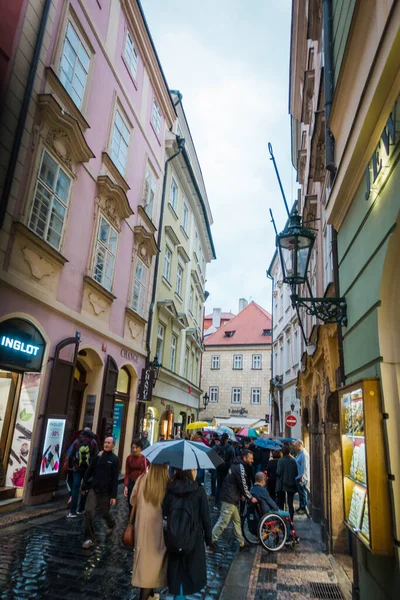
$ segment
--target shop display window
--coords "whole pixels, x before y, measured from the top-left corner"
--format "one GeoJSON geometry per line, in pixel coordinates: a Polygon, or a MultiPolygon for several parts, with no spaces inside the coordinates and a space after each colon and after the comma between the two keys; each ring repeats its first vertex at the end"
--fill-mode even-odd
{"type": "Polygon", "coordinates": [[[345,523],[352,531],[374,554],[390,555],[393,545],[390,530],[391,517],[389,497],[387,464],[383,439],[383,418],[378,379],[369,379],[345,388],[340,392],[341,428],[343,467],[345,523]]]}

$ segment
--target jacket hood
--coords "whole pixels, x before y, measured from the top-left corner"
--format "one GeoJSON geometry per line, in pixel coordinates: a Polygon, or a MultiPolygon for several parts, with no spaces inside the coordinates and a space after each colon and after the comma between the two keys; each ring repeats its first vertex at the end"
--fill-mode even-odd
{"type": "Polygon", "coordinates": [[[244,464],[243,460],[239,457],[236,457],[232,460],[232,464],[240,464],[244,465],[244,464]]]}
{"type": "Polygon", "coordinates": [[[179,480],[171,483],[168,487],[168,492],[174,495],[181,496],[190,494],[195,491],[199,487],[195,481],[183,480],[179,480]]]}

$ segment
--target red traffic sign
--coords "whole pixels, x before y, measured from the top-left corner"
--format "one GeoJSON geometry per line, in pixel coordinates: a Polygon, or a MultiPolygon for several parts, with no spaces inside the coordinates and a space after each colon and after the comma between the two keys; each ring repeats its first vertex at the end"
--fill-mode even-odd
{"type": "Polygon", "coordinates": [[[297,419],[295,415],[291,414],[287,416],[285,420],[287,426],[290,427],[295,427],[297,423],[297,419]]]}

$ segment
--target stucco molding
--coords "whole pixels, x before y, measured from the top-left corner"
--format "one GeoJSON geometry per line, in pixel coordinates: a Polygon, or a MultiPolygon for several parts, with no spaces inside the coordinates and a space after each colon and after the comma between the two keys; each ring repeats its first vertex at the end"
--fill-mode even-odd
{"type": "Polygon", "coordinates": [[[150,267],[152,257],[160,252],[153,234],[148,232],[142,225],[138,225],[133,228],[135,239],[135,248],[138,256],[142,260],[150,267]]]}
{"type": "Polygon", "coordinates": [[[48,66],[45,69],[46,80],[49,86],[64,106],[68,113],[78,121],[80,127],[83,132],[90,128],[88,123],[82,113],[72,99],[52,67],[48,66]]]}
{"type": "Polygon", "coordinates": [[[28,264],[31,270],[32,276],[35,280],[40,281],[43,277],[48,276],[54,273],[54,266],[43,256],[28,246],[24,246],[22,250],[25,260],[28,264]]]}
{"type": "Polygon", "coordinates": [[[105,175],[112,176],[109,178],[115,180],[115,185],[118,185],[126,195],[130,188],[127,182],[118,169],[110,156],[107,151],[103,151],[102,156],[102,171],[101,175],[105,175]]]}
{"type": "Polygon", "coordinates": [[[147,214],[144,207],[140,204],[138,207],[138,216],[142,219],[147,230],[151,233],[155,233],[157,230],[157,228],[150,217],[147,214]]]}
{"type": "Polygon", "coordinates": [[[43,256],[49,261],[56,264],[60,267],[64,266],[68,261],[62,254],[53,248],[46,242],[39,237],[25,225],[17,220],[13,225],[14,231],[24,237],[29,244],[29,245],[38,256],[43,257],[43,256]]]}
{"type": "Polygon", "coordinates": [[[121,221],[130,217],[134,213],[130,206],[126,193],[120,186],[112,181],[108,175],[100,175],[97,179],[98,190],[100,195],[96,198],[96,202],[101,209],[116,228],[120,231],[121,225],[121,221]]]}

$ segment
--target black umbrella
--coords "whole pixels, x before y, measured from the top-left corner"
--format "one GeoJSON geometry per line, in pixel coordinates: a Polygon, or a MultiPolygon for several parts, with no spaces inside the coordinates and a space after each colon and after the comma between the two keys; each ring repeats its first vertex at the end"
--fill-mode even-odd
{"type": "Polygon", "coordinates": [[[198,469],[213,469],[223,464],[222,460],[214,450],[202,443],[185,440],[169,440],[171,441],[158,442],[145,449],[142,453],[152,464],[167,464],[174,468],[178,468],[183,470],[198,469]]]}

